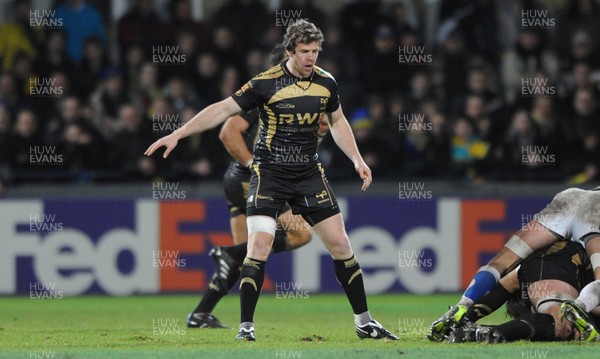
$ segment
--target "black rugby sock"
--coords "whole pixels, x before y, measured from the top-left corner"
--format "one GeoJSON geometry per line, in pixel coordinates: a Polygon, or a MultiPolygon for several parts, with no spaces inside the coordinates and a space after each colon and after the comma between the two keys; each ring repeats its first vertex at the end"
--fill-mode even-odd
{"type": "Polygon", "coordinates": [[[476,304],[470,307],[464,317],[470,321],[475,322],[480,319],[487,316],[495,311],[499,308],[511,297],[511,293],[510,293],[499,283],[497,283],[493,290],[489,292],[476,304]]]}
{"type": "Polygon", "coordinates": [[[247,257],[244,260],[241,273],[240,288],[241,323],[248,322],[253,322],[253,317],[263,283],[265,272],[265,261],[256,260],[247,257]]]}
{"type": "Polygon", "coordinates": [[[555,322],[553,316],[549,314],[527,314],[495,327],[503,334],[507,341],[514,341],[522,339],[530,339],[534,341],[547,341],[555,339],[555,322]]]}
{"type": "Polygon", "coordinates": [[[334,260],[335,271],[337,280],[341,284],[352,307],[354,314],[361,314],[368,311],[366,297],[361,269],[353,254],[351,258],[344,260],[334,260]]]}
{"type": "Polygon", "coordinates": [[[218,303],[225,294],[223,294],[217,290],[209,288],[202,298],[200,302],[194,311],[194,313],[212,313],[212,312],[218,303]]]}
{"type": "Polygon", "coordinates": [[[194,313],[211,313],[214,309],[220,300],[231,290],[233,286],[237,282],[228,283],[228,287],[220,289],[217,283],[217,277],[215,273],[212,278],[209,284],[209,288],[202,298],[200,302],[194,311],[194,313]]]}

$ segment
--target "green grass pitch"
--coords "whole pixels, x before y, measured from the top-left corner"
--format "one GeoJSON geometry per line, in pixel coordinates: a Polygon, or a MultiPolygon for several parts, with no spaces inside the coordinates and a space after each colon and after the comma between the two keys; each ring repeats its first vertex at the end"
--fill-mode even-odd
{"type": "MultiPolygon", "coordinates": [[[[232,329],[188,329],[185,325],[185,316],[197,304],[198,296],[79,297],[56,299],[31,299],[27,297],[0,297],[0,358],[283,358],[441,358],[517,358],[597,358],[600,348],[597,344],[561,343],[534,343],[526,341],[508,344],[487,345],[474,343],[462,344],[431,343],[424,336],[430,323],[445,311],[447,305],[456,303],[458,295],[369,295],[370,311],[386,328],[401,336],[401,341],[360,340],[355,335],[350,307],[343,295],[323,295],[311,294],[306,298],[287,299],[277,298],[273,293],[264,293],[260,299],[255,317],[257,342],[239,342],[234,339],[239,318],[239,300],[237,295],[226,296],[214,312],[216,316],[232,329]]],[[[503,320],[503,313],[497,313],[483,323],[497,323],[503,320]]]]}

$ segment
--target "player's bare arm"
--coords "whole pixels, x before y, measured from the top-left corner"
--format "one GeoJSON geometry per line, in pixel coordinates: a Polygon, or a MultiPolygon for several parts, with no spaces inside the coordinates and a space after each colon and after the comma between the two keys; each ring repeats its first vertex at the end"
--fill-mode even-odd
{"type": "Polygon", "coordinates": [[[372,181],[371,171],[364,161],[359,151],[351,128],[340,107],[335,111],[326,115],[329,122],[330,131],[334,140],[337,145],[353,163],[355,168],[363,182],[361,189],[364,191],[368,189],[372,181]]]}
{"type": "Polygon", "coordinates": [[[179,140],[188,136],[194,133],[199,133],[209,129],[213,128],[222,123],[232,116],[238,114],[242,111],[238,104],[230,97],[226,99],[208,106],[197,114],[183,126],[168,135],[163,137],[156,141],[145,151],[145,155],[150,156],[158,149],[162,147],[166,147],[163,158],[167,158],[170,153],[176,146],[179,140]]]}
{"type": "Polygon", "coordinates": [[[240,116],[236,115],[227,119],[220,131],[219,138],[231,156],[241,164],[247,167],[252,163],[252,155],[247,147],[242,134],[249,129],[249,123],[240,116]]]}

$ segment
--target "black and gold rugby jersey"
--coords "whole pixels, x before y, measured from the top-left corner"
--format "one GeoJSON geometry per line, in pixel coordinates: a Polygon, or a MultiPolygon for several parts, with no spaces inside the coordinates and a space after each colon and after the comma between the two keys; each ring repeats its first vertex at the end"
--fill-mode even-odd
{"type": "Polygon", "coordinates": [[[337,83],[331,75],[315,65],[312,74],[307,78],[299,78],[291,74],[285,65],[286,61],[254,77],[238,90],[232,97],[244,112],[258,107],[260,118],[260,127],[258,139],[254,147],[254,161],[261,164],[276,164],[282,166],[305,166],[314,165],[318,160],[317,150],[319,121],[324,114],[338,109],[339,103],[337,83]]]}
{"type": "Polygon", "coordinates": [[[594,276],[590,261],[585,250],[582,245],[577,242],[561,240],[549,246],[541,248],[530,255],[522,262],[518,274],[521,282],[530,283],[541,280],[547,280],[552,279],[561,280],[571,285],[578,290],[581,290],[585,285],[594,280],[594,276]]]}

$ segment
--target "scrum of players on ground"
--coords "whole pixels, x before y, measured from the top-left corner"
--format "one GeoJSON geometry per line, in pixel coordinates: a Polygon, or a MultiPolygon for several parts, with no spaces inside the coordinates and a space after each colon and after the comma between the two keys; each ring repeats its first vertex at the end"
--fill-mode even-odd
{"type": "Polygon", "coordinates": [[[430,331],[427,336],[431,341],[456,343],[471,342],[498,343],[527,339],[534,341],[551,341],[574,340],[586,342],[600,341],[596,322],[600,323],[600,222],[600,186],[592,190],[570,188],[557,194],[551,202],[508,241],[503,249],[486,265],[480,268],[459,302],[431,324],[430,331]],[[511,321],[497,325],[481,325],[476,323],[501,307],[505,302],[511,321]]]}

